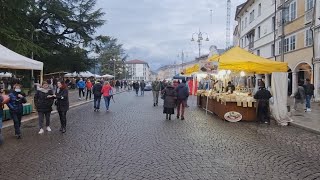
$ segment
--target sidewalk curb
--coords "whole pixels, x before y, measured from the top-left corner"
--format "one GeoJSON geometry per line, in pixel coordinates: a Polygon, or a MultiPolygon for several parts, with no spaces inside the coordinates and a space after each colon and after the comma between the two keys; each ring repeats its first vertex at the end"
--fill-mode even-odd
{"type": "Polygon", "coordinates": [[[316,130],[312,128],[307,127],[299,124],[293,121],[292,123],[291,121],[289,125],[295,127],[303,129],[309,132],[310,132],[320,135],[320,130],[316,130]]]}
{"type": "MultiPolygon", "coordinates": [[[[90,101],[87,101],[76,103],[72,105],[69,106],[69,109],[73,109],[80,106],[93,102],[93,100],[88,100],[90,101]]],[[[35,114],[36,115],[33,115],[25,119],[22,119],[21,123],[23,123],[21,124],[31,121],[39,119],[37,118],[39,117],[35,114]]],[[[4,129],[10,127],[14,125],[13,122],[7,125],[3,125],[2,129],[4,129]]],[[[55,110],[51,112],[51,115],[57,114],[58,112],[59,111],[55,110]]],[[[121,91],[123,92],[115,93],[115,95],[120,94],[125,92],[129,92],[127,91],[121,91]]]]}

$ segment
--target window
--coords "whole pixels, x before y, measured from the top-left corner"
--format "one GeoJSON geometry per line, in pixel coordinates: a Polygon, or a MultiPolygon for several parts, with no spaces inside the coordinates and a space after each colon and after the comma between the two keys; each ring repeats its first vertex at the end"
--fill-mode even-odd
{"type": "Polygon", "coordinates": [[[275,17],[272,17],[272,30],[275,31],[276,27],[276,22],[275,17]]]}
{"type": "Polygon", "coordinates": [[[290,39],[290,49],[289,50],[291,51],[296,49],[296,36],[291,36],[290,39]]]}
{"type": "Polygon", "coordinates": [[[273,43],[271,46],[271,55],[274,56],[275,56],[275,45],[273,43]]]}
{"type": "Polygon", "coordinates": [[[260,50],[257,50],[257,55],[260,56],[260,50]]]}
{"type": "Polygon", "coordinates": [[[245,19],[245,29],[247,27],[248,23],[247,16],[245,19]]]}
{"type": "Polygon", "coordinates": [[[251,24],[252,21],[254,21],[254,9],[250,14],[250,20],[249,18],[251,24]]]}
{"type": "Polygon", "coordinates": [[[295,19],[296,19],[297,9],[296,1],[295,1],[291,3],[290,2],[289,12],[290,10],[290,15],[289,20],[292,21],[295,19]]]}
{"type": "Polygon", "coordinates": [[[289,38],[286,38],[284,41],[284,51],[285,53],[289,51],[289,38]]]}
{"type": "Polygon", "coordinates": [[[261,27],[259,25],[258,30],[258,40],[261,36],[261,27]]]}
{"type": "Polygon", "coordinates": [[[241,42],[241,47],[244,48],[244,39],[242,37],[241,42]]]}
{"type": "Polygon", "coordinates": [[[245,29],[244,28],[244,21],[242,21],[241,26],[241,30],[245,29]]]}
{"type": "Polygon", "coordinates": [[[283,17],[282,18],[282,13],[280,10],[280,15],[281,19],[283,18],[284,23],[292,21],[296,19],[297,17],[297,5],[296,1],[292,1],[294,2],[291,2],[285,10],[284,13],[283,17]]]}
{"type": "Polygon", "coordinates": [[[258,6],[258,16],[261,16],[261,9],[262,7],[261,2],[258,6]]]}
{"type": "Polygon", "coordinates": [[[244,42],[245,40],[244,47],[248,46],[247,45],[247,38],[245,36],[244,40],[245,38],[244,42]]]}
{"type": "Polygon", "coordinates": [[[308,11],[314,7],[314,0],[306,0],[306,9],[304,10],[308,11]]]}
{"type": "Polygon", "coordinates": [[[278,46],[278,51],[280,55],[282,52],[282,43],[280,39],[278,46]]]}
{"type": "Polygon", "coordinates": [[[305,46],[311,46],[313,43],[312,30],[308,29],[307,31],[306,29],[305,36],[305,46]]]}

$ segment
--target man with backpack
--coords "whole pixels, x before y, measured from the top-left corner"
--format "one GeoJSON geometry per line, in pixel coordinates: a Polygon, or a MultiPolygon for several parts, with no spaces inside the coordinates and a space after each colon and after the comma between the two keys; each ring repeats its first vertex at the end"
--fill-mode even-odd
{"type": "Polygon", "coordinates": [[[298,109],[298,105],[300,104],[304,104],[305,98],[306,98],[305,95],[305,91],[303,86],[303,82],[299,82],[298,84],[298,88],[296,92],[295,92],[293,96],[294,96],[294,110],[297,111],[298,109]]]}

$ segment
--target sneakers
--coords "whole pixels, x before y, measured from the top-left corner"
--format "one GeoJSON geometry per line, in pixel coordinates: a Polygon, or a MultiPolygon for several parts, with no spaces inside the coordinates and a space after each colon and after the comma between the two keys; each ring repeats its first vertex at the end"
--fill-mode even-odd
{"type": "Polygon", "coordinates": [[[47,127],[47,131],[50,132],[52,131],[50,127],[48,125],[47,127]]]}
{"type": "Polygon", "coordinates": [[[82,100],[82,98],[79,98],[79,100],[82,100]]]}
{"type": "Polygon", "coordinates": [[[42,127],[38,133],[39,134],[43,134],[44,133],[44,129],[43,131],[42,127]]]}
{"type": "Polygon", "coordinates": [[[309,107],[308,110],[307,108],[305,112],[312,112],[312,111],[309,107]]]}

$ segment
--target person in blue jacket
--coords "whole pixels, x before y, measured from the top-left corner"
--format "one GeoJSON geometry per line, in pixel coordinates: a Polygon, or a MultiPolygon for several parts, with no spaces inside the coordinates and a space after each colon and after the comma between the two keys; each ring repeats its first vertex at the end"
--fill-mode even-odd
{"type": "Polygon", "coordinates": [[[16,134],[17,139],[21,139],[21,131],[20,129],[21,125],[21,121],[23,113],[23,104],[27,102],[26,97],[26,95],[22,92],[20,84],[15,84],[13,90],[9,95],[10,100],[9,101],[8,105],[10,114],[12,119],[13,119],[15,131],[15,136],[16,134]]]}
{"type": "Polygon", "coordinates": [[[84,88],[85,90],[85,83],[82,78],[78,81],[77,86],[79,90],[79,100],[81,100],[81,93],[83,98],[85,95],[84,88]]]}

